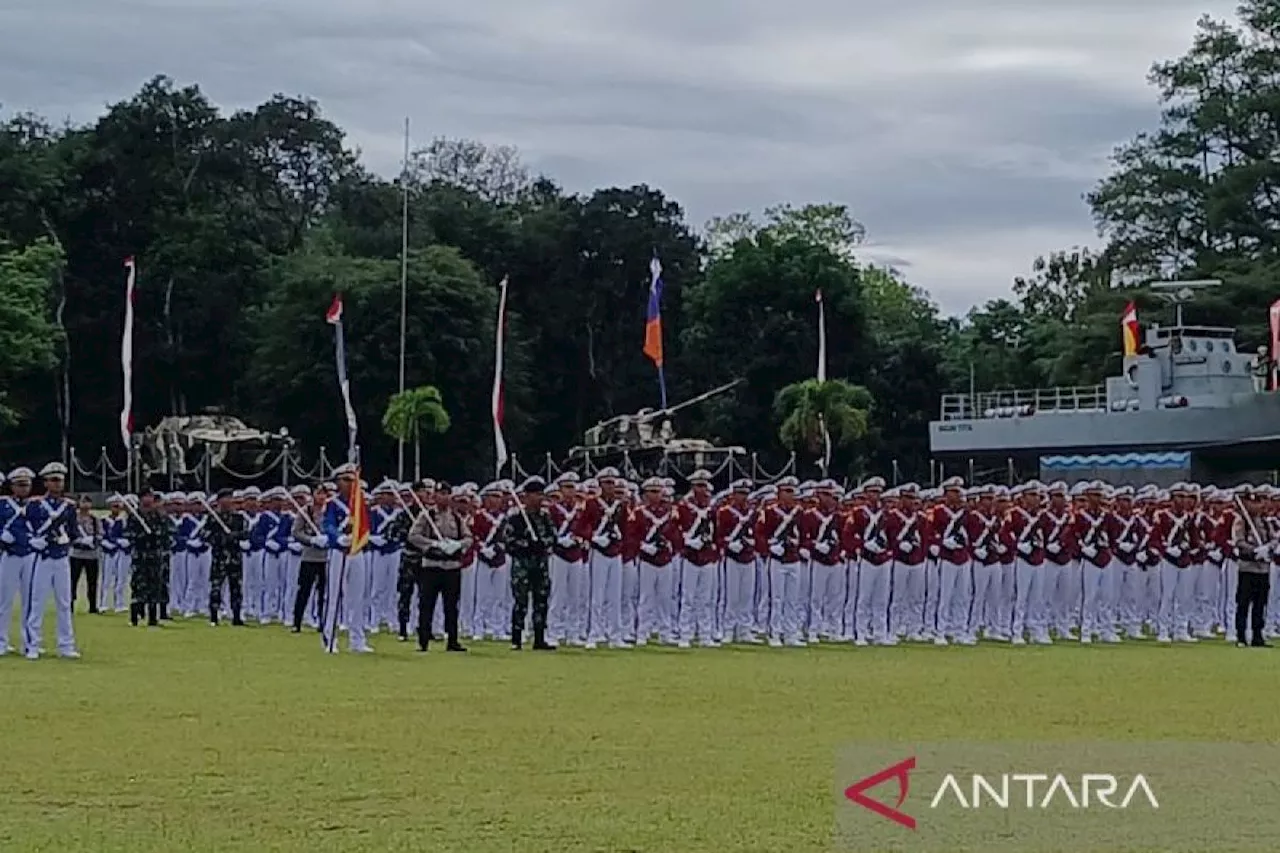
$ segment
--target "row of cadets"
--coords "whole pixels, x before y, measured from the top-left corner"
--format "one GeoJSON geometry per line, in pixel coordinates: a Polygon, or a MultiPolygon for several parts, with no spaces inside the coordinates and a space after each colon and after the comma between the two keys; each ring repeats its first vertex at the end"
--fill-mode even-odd
{"type": "Polygon", "coordinates": [[[27,467],[16,468],[8,474],[11,494],[0,498],[0,656],[15,651],[8,639],[14,597],[20,598],[20,622],[22,633],[22,653],[29,660],[37,660],[43,653],[43,620],[48,597],[52,594],[55,602],[57,654],[65,658],[79,658],[73,627],[69,552],[75,533],[75,504],[63,495],[67,470],[61,462],[44,465],[39,474],[45,489],[43,496],[31,497],[31,489],[35,474],[27,467]]]}
{"type": "Polygon", "coordinates": [[[132,566],[132,544],[125,533],[129,515],[124,504],[129,500],[135,512],[137,507],[137,496],[115,493],[107,498],[108,513],[102,523],[101,553],[102,575],[99,587],[98,609],[105,613],[109,609],[116,613],[127,612],[127,592],[132,566]]]}

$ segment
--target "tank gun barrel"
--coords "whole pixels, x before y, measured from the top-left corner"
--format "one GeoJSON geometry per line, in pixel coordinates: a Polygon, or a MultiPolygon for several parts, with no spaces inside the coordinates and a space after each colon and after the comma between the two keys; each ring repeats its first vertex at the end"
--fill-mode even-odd
{"type": "Polygon", "coordinates": [[[664,409],[659,409],[644,416],[644,420],[648,421],[660,418],[664,418],[678,411],[715,396],[725,393],[743,383],[745,379],[739,378],[682,402],[664,409]]]}

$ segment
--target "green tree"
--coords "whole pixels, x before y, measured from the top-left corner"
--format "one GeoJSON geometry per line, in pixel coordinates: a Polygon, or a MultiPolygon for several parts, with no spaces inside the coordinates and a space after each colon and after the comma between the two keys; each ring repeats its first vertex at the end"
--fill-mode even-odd
{"type": "Polygon", "coordinates": [[[389,399],[382,420],[382,426],[387,435],[399,442],[412,444],[414,451],[414,480],[421,479],[421,438],[423,434],[434,435],[445,433],[450,428],[450,417],[444,406],[440,390],[433,386],[422,386],[397,393],[389,399]]]}
{"type": "MultiPolygon", "coordinates": [[[[23,418],[26,400],[11,393],[16,390],[30,393],[30,380],[46,380],[55,364],[60,343],[58,330],[52,321],[51,298],[52,285],[63,264],[63,258],[59,250],[46,241],[40,241],[19,251],[0,244],[0,339],[5,343],[0,349],[0,425],[13,426],[23,418]]],[[[48,388],[42,381],[39,387],[48,388]]]]}
{"type": "Polygon", "coordinates": [[[776,395],[773,406],[775,419],[779,424],[778,435],[783,446],[799,453],[805,453],[823,458],[825,454],[824,427],[833,446],[849,447],[867,435],[872,396],[866,388],[839,379],[824,381],[809,379],[783,387],[776,395]]]}

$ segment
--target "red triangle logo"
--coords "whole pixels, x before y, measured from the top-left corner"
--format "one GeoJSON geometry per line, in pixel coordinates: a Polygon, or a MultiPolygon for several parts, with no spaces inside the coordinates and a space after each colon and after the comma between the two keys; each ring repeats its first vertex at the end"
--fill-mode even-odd
{"type": "Polygon", "coordinates": [[[850,801],[879,815],[912,830],[917,829],[917,822],[913,817],[899,810],[908,795],[910,783],[909,774],[916,766],[916,757],[912,756],[861,780],[846,788],[844,795],[850,801]],[[898,794],[895,806],[891,807],[867,796],[866,792],[891,779],[898,779],[898,794]]]}

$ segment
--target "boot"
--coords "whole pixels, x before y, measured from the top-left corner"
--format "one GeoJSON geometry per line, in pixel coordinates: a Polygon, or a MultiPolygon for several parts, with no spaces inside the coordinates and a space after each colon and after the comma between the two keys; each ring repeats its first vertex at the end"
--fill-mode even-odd
{"type": "Polygon", "coordinates": [[[511,648],[513,650],[518,651],[522,649],[522,633],[521,629],[517,628],[512,631],[511,648]]]}
{"type": "Polygon", "coordinates": [[[407,642],[409,638],[408,626],[406,622],[402,621],[399,623],[398,640],[401,642],[407,642]]]}
{"type": "Polygon", "coordinates": [[[234,626],[245,626],[241,615],[240,607],[233,607],[232,612],[233,619],[232,624],[234,626]]]}
{"type": "Polygon", "coordinates": [[[533,650],[553,651],[556,650],[556,646],[547,643],[545,639],[545,629],[534,628],[534,639],[533,650]]]}
{"type": "Polygon", "coordinates": [[[168,614],[168,608],[167,604],[159,604],[159,620],[172,621],[172,617],[168,614]]]}
{"type": "Polygon", "coordinates": [[[147,622],[148,626],[158,626],[159,624],[158,616],[159,610],[156,604],[152,603],[147,605],[147,622]]]}
{"type": "Polygon", "coordinates": [[[210,624],[215,627],[219,625],[219,617],[217,608],[210,608],[210,624]]]}
{"type": "Polygon", "coordinates": [[[456,632],[449,636],[446,648],[448,652],[465,652],[468,650],[460,644],[456,632]]]}
{"type": "Polygon", "coordinates": [[[132,626],[137,627],[142,614],[143,605],[133,601],[130,606],[130,619],[132,626]]]}

